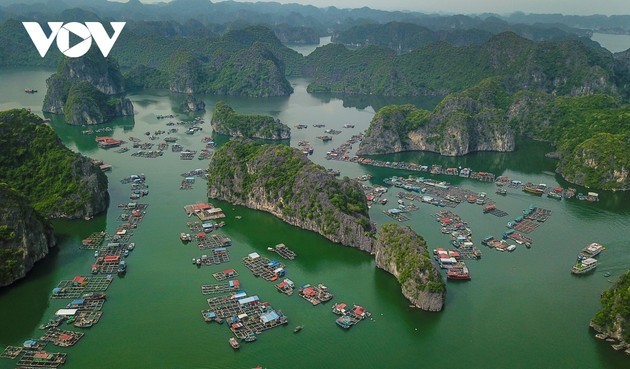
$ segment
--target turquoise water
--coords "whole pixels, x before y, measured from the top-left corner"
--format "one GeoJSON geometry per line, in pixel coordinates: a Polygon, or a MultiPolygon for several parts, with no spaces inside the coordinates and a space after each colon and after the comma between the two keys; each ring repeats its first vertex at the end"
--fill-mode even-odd
{"type": "MultiPolygon", "coordinates": [[[[553,217],[530,235],[535,240],[532,249],[519,248],[513,253],[499,253],[483,248],[483,259],[468,264],[473,278],[469,283],[449,283],[445,311],[431,314],[410,308],[393,276],[375,268],[371,255],[332,243],[315,234],[289,226],[267,214],[215,201],[226,213],[226,227],[220,231],[233,239],[230,264],[197,269],[189,261],[203,253],[192,244],[183,246],[178,238],[189,220],[181,207],[205,199],[205,183],[198,179],[192,191],[179,191],[180,173],[207,165],[205,161],[179,161],[179,156],[169,151],[157,159],[146,159],[99,149],[91,136],[81,135],[82,127],[71,127],[54,118],[51,124],[67,147],[114,165],[110,177],[111,206],[108,213],[91,221],[54,222],[60,245],[22,281],[0,291],[0,349],[41,334],[37,327],[66,302],[47,299],[57,281],[88,273],[93,253],[77,249],[81,239],[97,229],[111,232],[119,225],[117,204],[128,201],[129,188],[118,180],[133,173],[146,173],[150,189],[148,213],[133,239],[137,246],[130,257],[128,275],[113,282],[100,324],[88,330],[77,346],[63,350],[49,345],[48,351],[70,353],[65,368],[248,368],[260,365],[269,368],[438,368],[467,366],[473,368],[621,368],[628,360],[594,337],[587,324],[599,307],[598,295],[611,284],[602,274],[612,272],[611,280],[630,267],[627,233],[630,228],[630,198],[628,194],[601,192],[602,202],[557,201],[513,191],[505,198],[494,196],[494,185],[450,177],[437,177],[491,195],[499,208],[510,213],[509,219],[483,215],[479,206],[464,204],[455,209],[472,227],[477,244],[485,235],[500,235],[505,229],[505,223],[532,203],[553,210],[553,217]],[[211,273],[233,266],[240,274],[243,289],[266,300],[289,316],[290,325],[264,332],[254,344],[244,344],[237,353],[228,346],[228,328],[203,322],[199,312],[207,306],[199,285],[213,282],[211,273]],[[253,277],[239,260],[252,251],[272,257],[265,248],[283,242],[298,253],[298,259],[287,262],[287,276],[299,284],[324,282],[336,296],[328,305],[314,307],[296,295],[289,297],[276,291],[272,284],[253,277]],[[374,317],[345,332],[335,325],[330,308],[335,301],[365,305],[374,317]],[[578,251],[593,240],[607,245],[596,272],[579,278],[568,273],[578,251]],[[306,327],[298,335],[291,332],[295,324],[306,327]]],[[[301,123],[310,125],[306,130],[292,130],[291,145],[308,138],[316,150],[311,160],[353,177],[369,172],[377,185],[387,176],[411,173],[325,160],[325,153],[368,126],[375,109],[351,107],[336,97],[311,96],[305,92],[307,80],[292,80],[296,91],[291,97],[263,99],[223,98],[239,112],[272,114],[291,126],[301,123]],[[325,130],[312,127],[316,122],[344,131],[326,144],[314,139],[325,130]],[[354,129],[340,128],[347,123],[356,124],[354,129]]],[[[393,154],[385,159],[468,166],[538,183],[567,185],[554,173],[554,162],[543,155],[551,149],[541,142],[522,141],[514,153],[479,153],[460,158],[444,158],[428,153],[393,154]]],[[[160,90],[131,95],[137,115],[107,124],[116,138],[138,137],[146,141],[144,132],[170,128],[155,115],[171,113],[181,98],[160,90]]],[[[36,113],[41,107],[47,71],[1,71],[0,80],[14,80],[0,87],[0,108],[30,106],[36,113]],[[23,94],[25,87],[40,88],[40,94],[23,94]]],[[[431,215],[439,209],[421,203],[407,224],[424,236],[431,248],[447,245],[431,215]]],[[[211,133],[207,122],[202,133],[191,136],[179,133],[179,142],[188,148],[201,148],[201,137],[211,133]]],[[[380,204],[371,209],[371,217],[379,223],[389,222],[380,204]]],[[[210,108],[220,98],[200,96],[210,108]]],[[[15,366],[13,361],[0,360],[0,368],[15,366]]],[[[397,189],[392,188],[387,195],[392,204],[397,189]]]]}

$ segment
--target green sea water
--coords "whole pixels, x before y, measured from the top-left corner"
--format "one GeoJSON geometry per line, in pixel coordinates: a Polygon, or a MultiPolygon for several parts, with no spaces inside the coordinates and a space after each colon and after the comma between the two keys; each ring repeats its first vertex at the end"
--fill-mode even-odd
{"type": "MultiPolygon", "coordinates": [[[[118,180],[133,173],[145,173],[150,189],[148,213],[133,237],[136,247],[128,259],[128,273],[110,286],[101,322],[89,330],[77,345],[66,349],[48,345],[48,351],[69,353],[65,368],[251,368],[257,365],[271,368],[622,368],[629,359],[594,338],[587,325],[599,307],[599,294],[630,265],[628,233],[630,226],[630,195],[602,191],[600,203],[539,198],[513,190],[505,197],[494,196],[495,185],[451,177],[435,177],[478,191],[486,191],[509,216],[505,219],[483,214],[479,205],[463,204],[453,210],[470,223],[476,244],[487,235],[501,236],[507,222],[532,204],[554,211],[552,217],[530,235],[535,240],[532,249],[519,248],[513,253],[498,253],[483,247],[483,259],[468,263],[473,281],[449,284],[445,308],[441,313],[429,313],[410,308],[393,276],[376,268],[370,255],[329,242],[316,234],[294,228],[265,213],[214,201],[226,212],[226,227],[219,231],[233,239],[230,264],[197,268],[190,261],[203,253],[194,244],[184,245],[177,239],[190,220],[183,211],[183,205],[205,200],[205,181],[197,180],[192,191],[179,191],[180,173],[208,165],[204,160],[182,161],[170,150],[158,159],[139,158],[98,148],[93,137],[81,134],[85,128],[68,126],[54,116],[51,124],[67,147],[114,165],[109,175],[111,203],[107,213],[90,221],[56,221],[55,226],[60,245],[24,279],[0,291],[0,349],[43,334],[37,327],[68,301],[49,300],[50,292],[60,280],[88,274],[93,252],[78,250],[82,238],[97,230],[114,231],[117,227],[118,204],[128,202],[129,188],[118,180]],[[207,306],[199,285],[214,282],[211,273],[234,266],[244,289],[282,310],[289,317],[290,325],[263,332],[255,343],[243,345],[236,353],[227,343],[230,333],[226,326],[204,323],[199,312],[207,306]],[[239,260],[252,251],[271,257],[267,247],[283,242],[299,254],[296,260],[287,262],[287,276],[298,284],[325,283],[336,296],[330,303],[314,307],[295,294],[291,297],[278,293],[272,283],[253,277],[239,260]],[[335,301],[364,305],[373,317],[346,331],[336,326],[330,308],[335,301]],[[569,271],[580,248],[596,240],[606,246],[595,273],[576,278],[569,271]],[[305,326],[297,335],[291,331],[295,325],[305,326]]],[[[407,172],[325,160],[325,152],[340,145],[347,138],[366,129],[375,110],[370,105],[358,104],[331,96],[313,96],[306,93],[306,81],[295,79],[293,96],[267,99],[223,98],[239,112],[272,114],[291,126],[308,123],[308,129],[292,129],[292,147],[302,140],[310,140],[315,150],[311,160],[353,178],[369,172],[375,185],[390,175],[407,176],[407,172]],[[314,139],[324,131],[311,126],[320,123],[343,132],[326,144],[314,139]],[[354,129],[341,128],[347,123],[356,125],[354,129]]],[[[470,167],[537,183],[568,186],[554,172],[554,161],[543,156],[550,148],[544,143],[523,141],[514,153],[479,153],[460,158],[443,158],[426,152],[389,155],[385,159],[470,167]]],[[[145,132],[171,128],[157,114],[170,114],[183,98],[163,91],[148,91],[131,95],[137,115],[107,124],[115,138],[127,140],[130,135],[146,140],[145,132]]],[[[0,72],[0,108],[27,107],[40,114],[48,70],[12,70],[0,72]],[[22,91],[27,87],[39,89],[39,94],[29,95],[22,91]]],[[[448,245],[432,215],[439,209],[422,203],[406,223],[426,238],[430,248],[448,245]]],[[[201,149],[201,138],[210,134],[210,124],[205,122],[202,132],[186,136],[179,125],[178,139],[186,148],[201,149]]],[[[393,206],[397,188],[389,191],[390,206],[374,205],[370,215],[379,224],[391,221],[381,211],[393,206]]],[[[219,97],[200,96],[210,108],[204,116],[209,123],[211,108],[219,97]]],[[[15,361],[0,360],[0,368],[14,368],[15,361]]],[[[432,101],[409,101],[428,108],[432,101]]]]}

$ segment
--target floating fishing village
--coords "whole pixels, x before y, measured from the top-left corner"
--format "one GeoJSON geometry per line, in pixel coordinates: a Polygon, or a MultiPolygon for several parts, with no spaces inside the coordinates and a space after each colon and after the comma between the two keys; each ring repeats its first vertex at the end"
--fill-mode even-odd
{"type": "MultiPolygon", "coordinates": [[[[410,221],[413,213],[428,205],[452,210],[439,210],[432,215],[445,238],[444,244],[432,249],[434,261],[444,272],[445,278],[450,281],[472,281],[468,263],[482,261],[482,253],[479,244],[498,251],[514,252],[521,245],[529,249],[535,244],[529,235],[551,218],[551,210],[532,205],[516,217],[505,222],[505,230],[497,230],[498,237],[488,235],[474,239],[473,230],[454,210],[463,204],[478,206],[481,216],[511,218],[489,195],[429,178],[392,176],[375,185],[367,184],[373,179],[369,174],[354,179],[361,183],[369,206],[384,206],[383,214],[398,222],[410,221]],[[386,196],[393,187],[399,189],[394,198],[396,207],[386,208],[389,201],[386,196]]],[[[46,350],[48,344],[60,347],[69,347],[78,343],[86,332],[67,329],[65,325],[83,330],[97,325],[103,319],[103,308],[108,297],[106,291],[117,277],[127,275],[128,259],[137,245],[132,240],[148,210],[149,204],[136,202],[150,195],[145,176],[140,174],[123,178],[120,183],[130,186],[130,202],[118,205],[120,223],[113,234],[98,231],[83,239],[80,248],[94,253],[94,261],[90,267],[90,274],[76,276],[72,279],[60,281],[51,293],[50,299],[69,301],[39,328],[45,331],[41,337],[27,340],[21,347],[9,346],[0,354],[1,358],[17,360],[17,367],[56,368],[66,362],[68,354],[46,350]]],[[[290,324],[290,318],[269,302],[263,296],[270,291],[245,292],[235,260],[230,259],[230,249],[236,247],[231,239],[216,232],[226,225],[224,211],[205,201],[183,206],[186,216],[195,219],[187,222],[178,237],[183,245],[195,244],[201,253],[192,259],[193,266],[207,270],[214,281],[200,285],[200,292],[206,297],[207,308],[201,311],[202,322],[227,326],[229,333],[225,337],[227,344],[237,351],[243,343],[254,342],[265,331],[290,324]]],[[[400,170],[459,177],[496,184],[496,195],[503,197],[515,191],[556,200],[574,198],[593,202],[599,200],[599,194],[592,192],[585,195],[574,190],[531,183],[466,168],[443,168],[438,165],[420,165],[412,163],[382,161],[351,156],[351,151],[363,138],[363,133],[353,135],[339,147],[326,153],[327,159],[400,170]]],[[[290,297],[296,294],[313,306],[323,305],[336,297],[325,284],[299,284],[286,277],[298,255],[283,243],[267,247],[269,257],[253,251],[239,260],[252,275],[273,283],[269,288],[290,297]],[[285,261],[274,260],[275,255],[285,261]]],[[[177,144],[176,128],[146,132],[148,143],[134,137],[128,137],[130,148],[125,141],[98,135],[96,141],[102,150],[114,149],[121,154],[137,149],[130,156],[157,159],[169,151],[179,154],[180,160],[208,160],[216,147],[212,137],[200,138],[204,147],[200,152],[177,144]],[[153,142],[161,139],[155,151],[153,142]]],[[[330,308],[337,326],[348,329],[373,315],[362,306],[337,302],[330,308]]],[[[571,273],[584,274],[597,268],[597,257],[604,247],[594,242],[580,252],[571,273]]],[[[181,173],[180,190],[192,190],[199,180],[208,180],[208,170],[200,168],[181,173]]],[[[191,136],[202,130],[203,119],[198,118],[191,122],[170,122],[166,125],[193,125],[185,133],[191,136]]],[[[313,146],[306,139],[297,144],[306,156],[314,154],[313,146]]],[[[342,132],[329,128],[317,139],[329,141],[342,132]]],[[[110,130],[82,131],[85,136],[110,130]]],[[[297,333],[304,329],[304,325],[295,325],[292,332],[297,333]]],[[[111,170],[113,166],[101,162],[103,170],[111,170]]],[[[331,175],[340,176],[339,171],[328,169],[331,175]]],[[[173,119],[174,115],[157,119],[173,119]]],[[[301,125],[296,129],[306,129],[307,125],[301,125]]],[[[355,128],[350,123],[343,128],[355,128]]]]}

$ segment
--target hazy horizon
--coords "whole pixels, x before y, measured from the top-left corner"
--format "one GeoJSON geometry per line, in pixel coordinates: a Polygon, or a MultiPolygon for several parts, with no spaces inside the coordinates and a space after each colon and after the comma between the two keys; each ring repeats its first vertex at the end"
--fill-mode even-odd
{"type": "MultiPolygon", "coordinates": [[[[495,13],[500,14],[508,14],[520,11],[526,13],[548,14],[557,13],[568,15],[626,15],[630,14],[630,3],[626,0],[589,1],[585,0],[480,0],[473,1],[467,0],[423,0],[419,1],[403,0],[389,0],[385,2],[381,0],[294,0],[264,1],[232,0],[238,2],[275,2],[285,4],[294,3],[319,7],[356,8],[366,7],[390,11],[394,10],[407,11],[414,11],[428,13],[465,14],[495,13]]],[[[139,0],[144,3],[171,2],[167,0],[139,0]]],[[[129,0],[112,0],[126,3],[129,0]]],[[[223,0],[213,0],[212,2],[220,2],[223,0]]]]}

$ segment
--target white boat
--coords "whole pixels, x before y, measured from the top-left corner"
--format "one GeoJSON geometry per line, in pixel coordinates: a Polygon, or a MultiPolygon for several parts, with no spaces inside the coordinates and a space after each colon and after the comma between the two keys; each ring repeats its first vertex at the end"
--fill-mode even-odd
{"type": "Polygon", "coordinates": [[[579,261],[572,267],[571,272],[575,274],[583,274],[588,272],[596,268],[597,266],[597,260],[593,258],[587,258],[579,261]]]}
{"type": "Polygon", "coordinates": [[[513,244],[512,244],[507,247],[507,251],[511,252],[515,250],[517,246],[513,244]]]}
{"type": "Polygon", "coordinates": [[[592,243],[587,246],[581,250],[580,254],[588,258],[589,257],[594,257],[600,254],[605,248],[600,244],[596,243],[592,243]]]}

